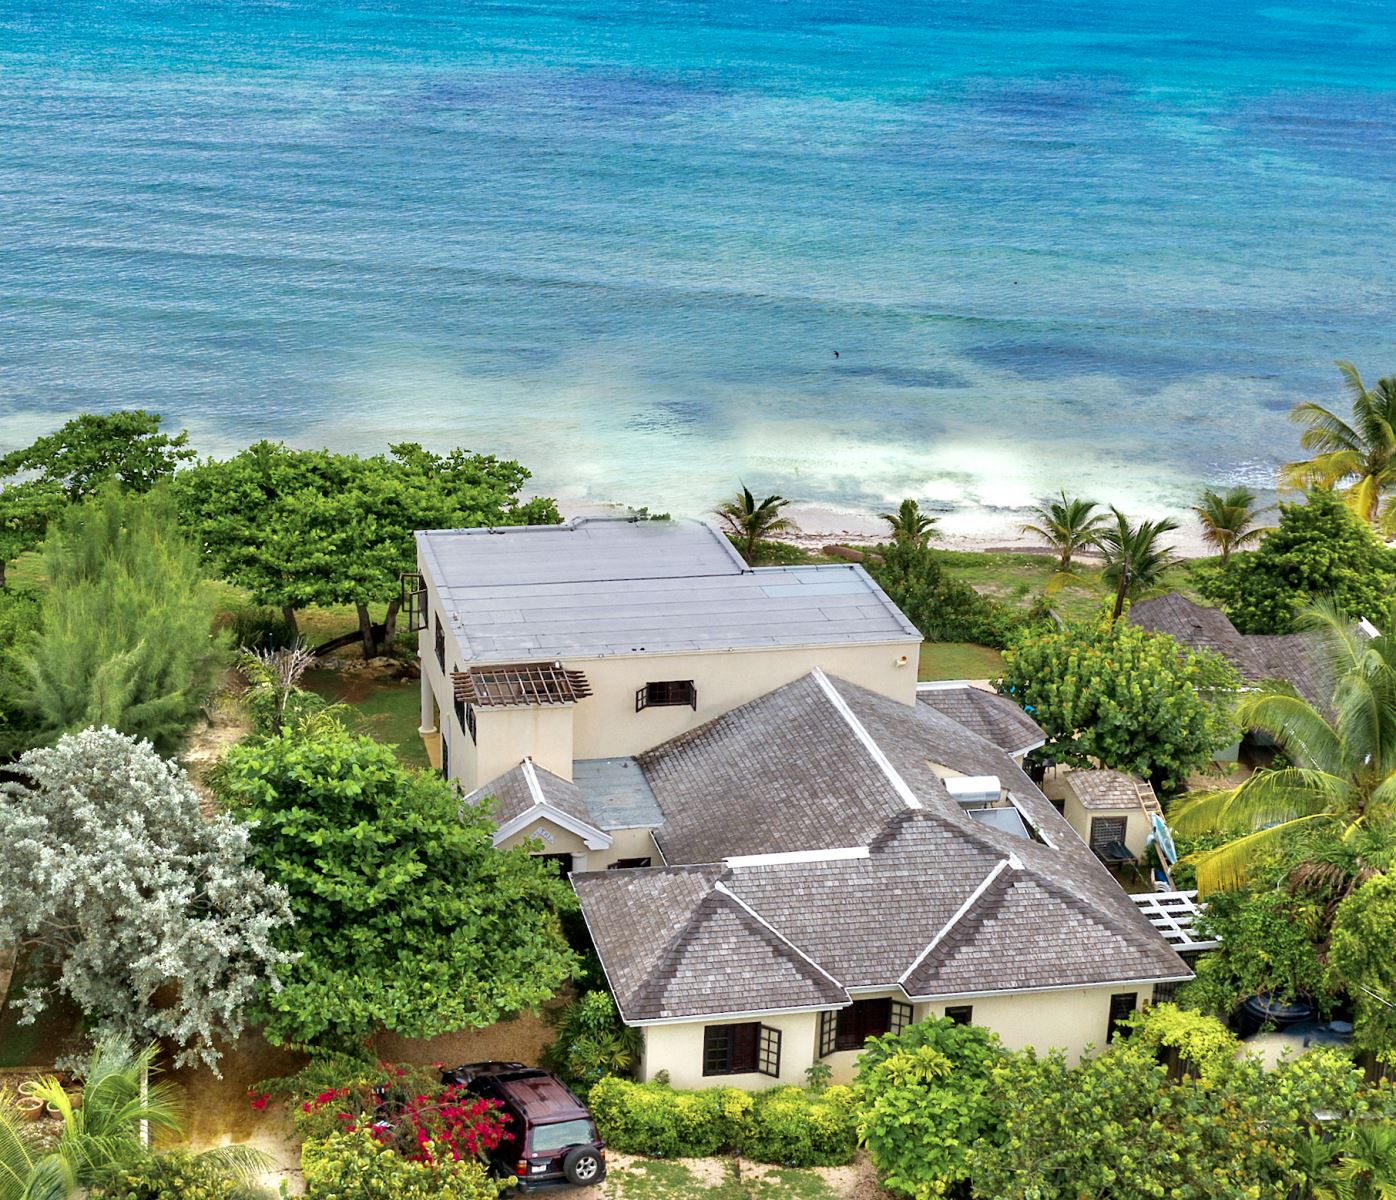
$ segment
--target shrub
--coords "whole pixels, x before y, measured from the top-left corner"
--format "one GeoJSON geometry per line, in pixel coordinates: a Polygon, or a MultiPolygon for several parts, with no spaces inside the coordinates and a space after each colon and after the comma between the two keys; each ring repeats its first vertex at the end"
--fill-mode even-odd
{"type": "Polygon", "coordinates": [[[793,1086],[774,1088],[754,1095],[749,1127],[739,1148],[744,1155],[757,1161],[801,1167],[842,1165],[852,1160],[858,1145],[856,1107],[853,1089],[845,1086],[832,1086],[815,1093],[793,1086]]]}
{"type": "Polygon", "coordinates": [[[628,1074],[639,1051],[639,1035],[621,1022],[613,997],[605,990],[585,992],[561,1010],[555,1018],[558,1037],[544,1050],[544,1063],[573,1085],[583,1090],[606,1076],[628,1074]]]}
{"type": "Polygon", "coordinates": [[[934,550],[909,543],[894,543],[881,548],[864,563],[876,581],[929,642],[971,642],[1003,649],[1021,626],[1019,614],[979,594],[967,584],[948,575],[934,550]]]}
{"type": "Polygon", "coordinates": [[[1151,1006],[1131,1018],[1135,1038],[1157,1051],[1175,1055],[1183,1071],[1193,1070],[1203,1078],[1210,1078],[1219,1067],[1233,1058],[1239,1046],[1237,1038],[1216,1018],[1165,1003],[1151,1006]]]}
{"type": "Polygon", "coordinates": [[[1000,1118],[988,1095],[991,1074],[1002,1055],[996,1035],[978,1026],[957,1024],[945,1018],[929,1018],[898,1033],[871,1039],[857,1062],[858,1132],[887,1188],[919,1198],[942,1194],[953,1188],[961,1188],[969,1175],[971,1151],[994,1141],[1000,1134],[1000,1118]]]}
{"type": "Polygon", "coordinates": [[[222,1154],[196,1155],[181,1150],[142,1157],[113,1171],[86,1193],[91,1200],[247,1200],[265,1194],[246,1183],[245,1172],[232,1170],[222,1154]]]}
{"type": "Polygon", "coordinates": [[[611,1076],[596,1083],[588,1093],[588,1104],[600,1133],[609,1145],[620,1151],[660,1157],[703,1157],[739,1147],[749,1126],[753,1095],[735,1088],[717,1088],[689,1091],[676,1090],[659,1083],[641,1084],[611,1076]]]}
{"type": "Polygon", "coordinates": [[[505,1186],[490,1179],[481,1163],[475,1160],[419,1162],[403,1158],[376,1140],[368,1130],[360,1130],[306,1143],[301,1158],[308,1200],[494,1200],[505,1186]]]}
{"type": "Polygon", "coordinates": [[[298,642],[298,629],[274,608],[254,606],[243,606],[226,614],[221,622],[229,632],[234,647],[257,651],[287,649],[298,642]]]}

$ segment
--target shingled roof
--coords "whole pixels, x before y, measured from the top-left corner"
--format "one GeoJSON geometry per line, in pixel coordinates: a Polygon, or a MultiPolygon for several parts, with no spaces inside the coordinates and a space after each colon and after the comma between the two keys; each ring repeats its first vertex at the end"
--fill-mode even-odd
{"type": "Polygon", "coordinates": [[[935,709],[1015,757],[1020,757],[1045,744],[1046,734],[1018,704],[1008,697],[981,689],[964,682],[918,684],[917,701],[935,709]]]}
{"type": "Polygon", "coordinates": [[[633,1022],[847,1004],[848,989],[897,988],[915,999],[1186,978],[1190,972],[1007,753],[929,705],[903,705],[817,671],[643,756],[640,761],[666,819],[656,835],[668,867],[575,874],[573,883],[625,1020],[633,1022]],[[949,795],[941,778],[956,775],[994,775],[1036,837],[1031,839],[977,822],[949,795]]]}
{"type": "Polygon", "coordinates": [[[1331,697],[1328,677],[1313,634],[1249,635],[1238,632],[1222,610],[1196,604],[1175,592],[1134,604],[1127,613],[1129,622],[1143,629],[1167,634],[1186,647],[1213,651],[1227,659],[1245,681],[1252,683],[1274,680],[1288,683],[1313,704],[1326,705],[1331,697]]]}

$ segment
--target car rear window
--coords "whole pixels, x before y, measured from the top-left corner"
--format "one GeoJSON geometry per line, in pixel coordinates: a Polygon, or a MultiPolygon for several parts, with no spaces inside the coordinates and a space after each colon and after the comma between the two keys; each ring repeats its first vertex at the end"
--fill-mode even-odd
{"type": "Polygon", "coordinates": [[[529,1149],[535,1152],[546,1152],[558,1150],[582,1143],[589,1143],[596,1140],[591,1122],[582,1118],[569,1121],[535,1127],[530,1134],[529,1149]]]}

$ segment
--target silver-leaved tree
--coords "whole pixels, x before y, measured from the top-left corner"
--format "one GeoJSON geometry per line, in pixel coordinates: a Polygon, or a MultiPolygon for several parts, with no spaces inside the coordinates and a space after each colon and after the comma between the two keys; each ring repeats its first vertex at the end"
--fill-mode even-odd
{"type": "Polygon", "coordinates": [[[177,1065],[197,1060],[216,1068],[219,1041],[239,1035],[244,1007],[265,984],[275,987],[275,970],[295,957],[275,948],[271,934],[291,919],[286,894],[252,866],[248,825],[221,813],[205,819],[183,770],[157,755],[149,744],[102,727],[64,736],[52,747],[31,750],[10,768],[18,779],[0,786],[0,946],[17,948],[24,987],[15,1003],[31,1021],[59,991],[81,1008],[95,1037],[116,1035],[138,1044],[165,1038],[177,1048],[177,1065]]]}

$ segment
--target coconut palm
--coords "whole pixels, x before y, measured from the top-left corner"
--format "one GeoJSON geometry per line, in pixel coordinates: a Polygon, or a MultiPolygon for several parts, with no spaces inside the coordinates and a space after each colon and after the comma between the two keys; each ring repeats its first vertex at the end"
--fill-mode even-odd
{"type": "Polygon", "coordinates": [[[1347,1128],[1329,1149],[1339,1152],[1330,1185],[1315,1187],[1312,1194],[1316,1200],[1396,1200],[1396,1125],[1388,1121],[1369,1124],[1355,1124],[1347,1128]]]}
{"type": "Polygon", "coordinates": [[[890,525],[892,541],[897,544],[907,544],[920,548],[925,546],[936,530],[938,522],[936,517],[922,511],[916,499],[907,498],[903,500],[895,513],[881,513],[879,518],[890,525]]]}
{"type": "MultiPolygon", "coordinates": [[[[0,1200],[68,1200],[112,1170],[139,1159],[144,1152],[141,1133],[175,1133],[181,1128],[170,1087],[160,1082],[148,1082],[154,1072],[155,1046],[134,1052],[117,1040],[99,1043],[86,1066],[80,1102],[75,1105],[57,1078],[49,1077],[24,1086],[24,1093],[54,1106],[64,1123],[56,1144],[42,1145],[14,1100],[0,1097],[0,1200]]],[[[208,1153],[228,1174],[245,1181],[266,1164],[263,1156],[244,1147],[230,1147],[208,1153]]]]}
{"type": "Polygon", "coordinates": [[[1194,510],[1202,524],[1204,541],[1219,550],[1222,565],[1226,565],[1233,550],[1240,549],[1257,541],[1268,530],[1255,524],[1260,511],[1256,507],[1256,496],[1251,490],[1242,486],[1235,486],[1222,493],[1209,489],[1204,489],[1194,510]]]}
{"type": "Polygon", "coordinates": [[[1168,569],[1177,562],[1170,546],[1160,546],[1161,536],[1178,528],[1177,522],[1168,518],[1131,525],[1125,514],[1111,506],[1114,524],[1107,524],[1094,533],[1091,540],[1104,556],[1102,579],[1116,590],[1112,620],[1118,620],[1123,610],[1126,599],[1139,595],[1158,586],[1168,569]]]}
{"type": "Polygon", "coordinates": [[[1356,368],[1350,362],[1338,362],[1352,401],[1350,418],[1346,420],[1324,406],[1311,402],[1296,404],[1289,413],[1291,420],[1305,427],[1299,442],[1304,449],[1318,452],[1312,458],[1286,464],[1281,471],[1282,482],[1294,487],[1344,487],[1349,505],[1362,518],[1374,524],[1379,521],[1383,496],[1396,485],[1396,377],[1381,378],[1373,390],[1366,389],[1356,368]]]}
{"type": "MultiPolygon", "coordinates": [[[[1235,788],[1192,794],[1174,807],[1168,819],[1176,832],[1188,836],[1206,833],[1232,834],[1233,840],[1193,857],[1200,891],[1231,889],[1246,883],[1257,863],[1299,838],[1338,841],[1351,849],[1376,840],[1388,844],[1396,818],[1396,640],[1390,636],[1391,625],[1371,639],[1328,603],[1311,609],[1308,615],[1334,681],[1329,705],[1317,706],[1284,685],[1274,684],[1241,696],[1236,714],[1241,726],[1268,734],[1280,747],[1291,765],[1257,771],[1235,788]]],[[[1355,862],[1341,862],[1329,855],[1310,864],[1310,873],[1360,870],[1355,862]]]]}
{"type": "Polygon", "coordinates": [[[743,486],[736,497],[718,506],[715,513],[731,533],[743,558],[749,565],[753,565],[757,542],[774,534],[796,528],[794,523],[780,513],[791,502],[776,494],[769,495],[758,503],[749,488],[743,486]]]}
{"type": "Polygon", "coordinates": [[[1106,519],[1104,514],[1097,512],[1098,503],[1077,497],[1068,499],[1063,489],[1058,499],[1046,501],[1033,509],[1037,521],[1021,526],[1021,532],[1039,537],[1060,556],[1057,571],[1049,582],[1047,590],[1052,592],[1064,585],[1071,578],[1073,555],[1094,543],[1094,537],[1106,519]]]}

